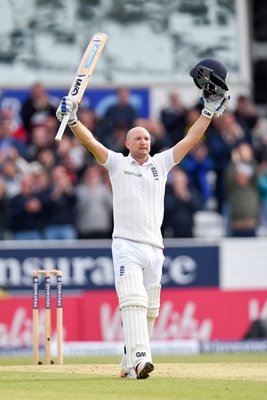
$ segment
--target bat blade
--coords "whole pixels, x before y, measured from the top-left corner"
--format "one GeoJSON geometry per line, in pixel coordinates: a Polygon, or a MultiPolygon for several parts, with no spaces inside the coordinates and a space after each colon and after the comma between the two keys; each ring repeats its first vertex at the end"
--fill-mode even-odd
{"type": "MultiPolygon", "coordinates": [[[[71,86],[69,91],[68,96],[70,96],[79,103],[81,100],[91,77],[108,38],[107,34],[100,32],[94,34],[87,47],[85,51],[79,66],[76,72],[74,80],[71,86]]],[[[68,121],[69,116],[64,116],[57,133],[55,138],[56,142],[61,140],[68,121]]]]}

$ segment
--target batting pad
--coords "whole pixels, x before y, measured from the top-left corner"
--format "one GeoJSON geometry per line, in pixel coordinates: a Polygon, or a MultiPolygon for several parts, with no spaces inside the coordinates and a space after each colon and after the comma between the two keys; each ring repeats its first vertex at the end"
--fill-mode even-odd
{"type": "Polygon", "coordinates": [[[153,284],[155,285],[150,285],[146,287],[148,299],[147,319],[147,323],[149,336],[150,338],[152,336],[155,320],[159,315],[160,303],[160,299],[161,285],[159,284],[153,284]]]}
{"type": "Polygon", "coordinates": [[[142,273],[128,273],[119,279],[117,286],[117,290],[122,318],[123,330],[126,349],[126,356],[127,360],[125,373],[137,365],[141,361],[146,360],[151,361],[151,357],[147,324],[147,293],[143,284],[143,280],[142,273]]]}

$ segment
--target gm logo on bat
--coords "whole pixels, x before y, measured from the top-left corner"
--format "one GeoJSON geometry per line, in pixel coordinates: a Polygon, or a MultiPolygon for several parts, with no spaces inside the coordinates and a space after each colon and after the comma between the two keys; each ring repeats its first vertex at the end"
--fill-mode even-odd
{"type": "Polygon", "coordinates": [[[71,95],[74,96],[76,96],[78,93],[82,83],[82,78],[77,78],[76,82],[75,82],[73,90],[71,91],[71,95]]]}

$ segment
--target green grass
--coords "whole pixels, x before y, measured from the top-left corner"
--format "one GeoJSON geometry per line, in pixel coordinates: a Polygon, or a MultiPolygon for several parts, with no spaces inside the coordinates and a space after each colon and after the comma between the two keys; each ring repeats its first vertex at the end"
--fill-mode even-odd
{"type": "MultiPolygon", "coordinates": [[[[153,359],[155,363],[205,363],[209,362],[210,363],[225,362],[229,363],[236,362],[258,362],[267,363],[267,353],[228,353],[230,354],[212,353],[211,354],[205,353],[207,354],[193,355],[176,355],[158,356],[154,356],[153,359]]],[[[120,360],[119,356],[83,356],[79,357],[64,357],[64,364],[119,364],[120,360]]],[[[0,357],[0,365],[32,365],[32,358],[20,356],[21,357],[0,357]]]]}
{"type": "Polygon", "coordinates": [[[259,382],[255,385],[250,382],[221,380],[215,380],[211,381],[207,379],[200,380],[192,379],[160,378],[156,380],[151,378],[145,381],[126,381],[110,378],[88,377],[77,375],[74,377],[70,374],[57,374],[55,375],[38,373],[34,374],[21,373],[10,376],[8,373],[1,374],[0,387],[1,398],[7,400],[25,400],[44,400],[51,399],[64,400],[107,399],[112,400],[123,399],[160,399],[213,400],[217,399],[246,400],[266,400],[267,383],[259,382]]]}
{"type": "Polygon", "coordinates": [[[159,399],[192,400],[267,400],[267,374],[264,379],[267,368],[267,354],[204,354],[197,356],[162,356],[154,357],[156,369],[148,380],[127,380],[118,378],[118,371],[119,357],[86,357],[74,358],[66,357],[64,366],[40,366],[33,368],[31,358],[27,357],[0,357],[0,398],[4,400],[130,400],[155,400],[159,399]],[[233,370],[235,374],[224,379],[223,374],[233,370]],[[221,371],[221,375],[211,377],[204,374],[212,374],[216,371],[221,371]],[[245,375],[238,375],[242,370],[243,366],[245,375]],[[161,373],[166,366],[166,370],[161,377],[161,373]],[[177,373],[172,375],[172,371],[177,369],[177,373]],[[250,368],[253,375],[249,374],[250,368]],[[204,371],[203,375],[198,373],[204,371]]]}

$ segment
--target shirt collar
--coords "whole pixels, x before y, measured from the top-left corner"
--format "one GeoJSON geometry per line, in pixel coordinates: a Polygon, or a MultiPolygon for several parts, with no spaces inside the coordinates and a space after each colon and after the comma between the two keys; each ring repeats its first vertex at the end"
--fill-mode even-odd
{"type": "MultiPolygon", "coordinates": [[[[130,164],[141,165],[131,156],[130,152],[128,155],[128,159],[130,164]]],[[[152,158],[149,154],[147,161],[140,166],[146,166],[154,164],[153,163],[152,158]]]]}

